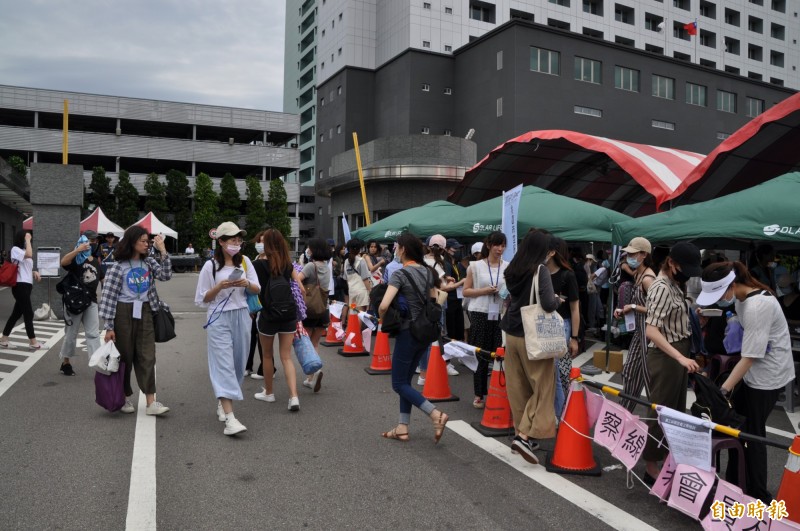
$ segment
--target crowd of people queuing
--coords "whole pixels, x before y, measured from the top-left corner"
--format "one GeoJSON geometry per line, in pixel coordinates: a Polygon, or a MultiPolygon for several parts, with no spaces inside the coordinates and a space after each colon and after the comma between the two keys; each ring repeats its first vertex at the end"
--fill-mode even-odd
{"type": "MultiPolygon", "coordinates": [[[[233,414],[233,402],[243,400],[242,383],[246,375],[264,382],[254,399],[274,403],[274,342],[286,378],[289,411],[299,411],[300,405],[292,350],[294,338],[307,334],[316,351],[329,323],[328,314],[307,316],[306,291],[318,289],[331,301],[342,301],[346,311],[367,311],[380,318],[395,306],[403,319],[393,350],[391,385],[399,397],[399,422],[382,437],[408,442],[412,405],[424,412],[433,424],[435,443],[442,437],[449,416],[429,402],[411,382],[424,385],[430,345],[416,340],[409,326],[423,311],[425,295],[438,300],[443,308],[441,327],[445,338],[464,341],[489,353],[504,345],[508,396],[515,430],[511,448],[530,463],[537,463],[538,440],[554,436],[568,396],[572,363],[587,335],[604,324],[608,313],[627,324],[629,344],[622,374],[624,392],[684,412],[690,375],[699,372],[716,379],[737,412],[745,416],[744,432],[765,436],[766,420],[784,388],[795,377],[789,326],[800,325],[800,291],[790,268],[777,262],[775,250],[766,244],[755,249],[748,265],[682,242],[658,250],[645,237],[632,238],[617,260],[603,249],[591,254],[543,230],[530,229],[509,263],[503,257],[508,241],[498,230],[468,247],[437,233],[424,241],[409,233],[400,234],[393,246],[353,239],[340,246],[332,240],[312,239],[300,259],[292,261],[286,239],[277,230],[267,229],[250,236],[257,253],[252,259],[244,254],[247,233],[230,221],[217,227],[217,246],[199,274],[194,303],[207,308],[207,354],[210,379],[224,435],[235,435],[247,429],[233,414]],[[558,312],[563,319],[567,354],[557,359],[531,360],[526,354],[521,308],[530,303],[534,284],[539,303],[546,312],[558,312]],[[740,322],[742,333],[738,352],[727,349],[728,320],[740,322]],[[370,291],[384,283],[383,297],[370,304],[370,291]],[[725,372],[718,357],[736,356],[725,372]],[[259,369],[254,372],[255,350],[259,349],[259,369]]],[[[125,365],[125,395],[132,396],[131,374],[145,395],[148,415],[162,415],[170,409],[156,399],[156,353],[152,319],[141,317],[159,306],[156,282],[171,279],[171,263],[162,238],[133,225],[118,242],[114,235],[84,231],[73,250],[62,256],[61,267],[81,281],[92,295],[91,305],[80,315],[65,314],[65,337],[60,353],[60,371],[70,377],[79,327],[85,328],[89,356],[101,346],[99,329],[105,329],[105,341],[114,341],[125,365]],[[102,281],[102,295],[98,303],[97,290],[102,281]]],[[[18,266],[17,285],[11,290],[16,304],[0,338],[0,346],[7,347],[12,327],[23,316],[31,350],[41,348],[34,331],[31,289],[39,274],[33,271],[31,233],[18,232],[9,256],[18,266]]],[[[745,492],[768,503],[766,447],[750,442],[745,447],[746,479],[745,492]]],[[[653,483],[667,452],[658,423],[650,421],[650,436],[644,451],[645,483],[653,483]]],[[[488,391],[490,357],[479,353],[473,380],[473,407],[483,409],[488,391]]],[[[324,373],[320,370],[304,375],[302,385],[319,393],[324,373]]],[[[736,478],[736,460],[732,460],[727,477],[736,478]]],[[[633,412],[637,403],[623,399],[622,405],[633,412]]],[[[121,412],[135,412],[130,397],[121,412]]],[[[459,372],[448,363],[449,375],[459,372]]]]}

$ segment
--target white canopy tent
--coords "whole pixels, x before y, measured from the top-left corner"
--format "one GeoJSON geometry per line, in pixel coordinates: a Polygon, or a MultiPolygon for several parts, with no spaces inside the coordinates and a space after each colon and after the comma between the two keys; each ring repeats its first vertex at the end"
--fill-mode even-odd
{"type": "Polygon", "coordinates": [[[151,212],[150,212],[134,224],[141,226],[147,230],[150,235],[162,234],[165,236],[169,236],[176,239],[178,238],[178,233],[163,223],[151,212]]]}
{"type": "Polygon", "coordinates": [[[102,236],[108,234],[109,232],[120,238],[124,235],[124,229],[110,220],[103,212],[101,208],[97,207],[88,217],[81,221],[80,226],[80,232],[81,234],[88,230],[94,231],[102,236]]]}

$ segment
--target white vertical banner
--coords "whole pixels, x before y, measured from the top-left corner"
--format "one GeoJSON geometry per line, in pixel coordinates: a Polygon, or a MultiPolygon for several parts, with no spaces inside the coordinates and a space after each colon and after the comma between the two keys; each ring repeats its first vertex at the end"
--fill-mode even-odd
{"type": "Polygon", "coordinates": [[[345,213],[343,211],[342,218],[342,226],[344,238],[345,243],[351,239],[351,235],[349,226],[346,217],[345,213]]]}
{"type": "Polygon", "coordinates": [[[503,259],[510,262],[517,250],[518,240],[518,213],[520,200],[523,188],[522,183],[507,192],[503,192],[503,198],[502,205],[503,205],[501,226],[507,240],[507,244],[503,255],[503,259]]]}

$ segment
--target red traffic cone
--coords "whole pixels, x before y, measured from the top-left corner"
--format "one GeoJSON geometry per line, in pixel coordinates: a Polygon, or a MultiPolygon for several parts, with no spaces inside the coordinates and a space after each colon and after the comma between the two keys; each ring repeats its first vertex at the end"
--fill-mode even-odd
{"type": "Polygon", "coordinates": [[[348,316],[347,326],[344,337],[344,346],[338,350],[339,354],[346,357],[365,356],[370,355],[364,348],[363,343],[363,339],[360,322],[357,311],[351,311],[348,316]]]}
{"type": "Polygon", "coordinates": [[[548,453],[546,463],[546,469],[550,472],[597,476],[601,475],[601,470],[594,460],[591,443],[588,415],[586,404],[585,392],[579,380],[581,375],[580,368],[571,368],[570,376],[572,380],[570,397],[558,431],[555,448],[552,454],[548,453]]]}
{"type": "Polygon", "coordinates": [[[336,337],[336,327],[334,327],[334,323],[338,323],[340,327],[341,320],[334,315],[330,315],[330,323],[327,328],[326,337],[320,342],[324,346],[339,346],[343,345],[343,341],[336,337]]]}
{"type": "Polygon", "coordinates": [[[791,521],[800,522],[800,435],[794,437],[794,441],[789,449],[789,454],[779,489],[775,499],[780,501],[783,500],[791,521]]]}
{"type": "Polygon", "coordinates": [[[375,375],[383,375],[391,373],[391,353],[389,343],[389,338],[388,334],[384,333],[380,324],[379,324],[370,366],[364,369],[368,374],[375,375]]]}
{"type": "Polygon", "coordinates": [[[431,402],[439,402],[458,401],[459,397],[451,393],[449,384],[446,364],[441,355],[439,342],[437,341],[431,344],[427,371],[422,395],[431,402]]]}
{"type": "Polygon", "coordinates": [[[483,435],[490,437],[514,435],[514,430],[513,420],[507,395],[505,375],[502,364],[505,352],[503,347],[497,348],[482,420],[470,423],[474,429],[483,435]]]}

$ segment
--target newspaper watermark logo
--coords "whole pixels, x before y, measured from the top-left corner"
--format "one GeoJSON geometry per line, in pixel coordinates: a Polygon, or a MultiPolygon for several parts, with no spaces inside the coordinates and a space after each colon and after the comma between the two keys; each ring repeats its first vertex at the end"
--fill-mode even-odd
{"type": "Polygon", "coordinates": [[[780,226],[782,225],[774,224],[763,227],[763,231],[766,236],[774,236],[778,234],[783,234],[795,236],[800,236],[800,227],[780,226]]]}

